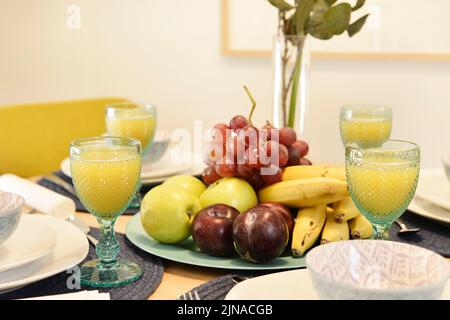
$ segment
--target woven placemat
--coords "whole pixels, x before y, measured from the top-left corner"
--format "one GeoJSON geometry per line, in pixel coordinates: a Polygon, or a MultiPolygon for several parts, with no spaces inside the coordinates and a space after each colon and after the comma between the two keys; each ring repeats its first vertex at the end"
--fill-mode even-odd
{"type": "MultiPolygon", "coordinates": [[[[111,300],[146,300],[157,288],[161,282],[164,270],[162,260],[136,247],[123,234],[116,234],[116,237],[121,247],[119,258],[129,260],[134,262],[141,266],[143,270],[143,274],[141,278],[135,282],[129,285],[121,287],[99,289],[100,292],[106,292],[110,294],[111,300]]],[[[70,293],[86,290],[98,290],[95,288],[82,286],[78,289],[68,289],[67,284],[67,279],[71,274],[63,272],[52,277],[35,283],[20,289],[0,295],[0,300],[7,300],[70,293]]],[[[96,258],[95,248],[90,244],[89,254],[85,260],[91,260],[96,258]]],[[[91,229],[90,234],[99,240],[99,229],[91,229]]]]}
{"type": "Polygon", "coordinates": [[[390,231],[390,240],[395,241],[403,242],[422,247],[433,251],[440,254],[445,257],[450,258],[450,227],[438,223],[432,220],[424,218],[406,210],[406,212],[401,216],[401,220],[406,224],[408,228],[421,228],[420,232],[407,234],[398,234],[400,227],[394,223],[390,231]]]}
{"type": "MultiPolygon", "coordinates": [[[[450,228],[419,216],[407,211],[400,217],[406,225],[411,228],[421,228],[420,232],[413,234],[398,234],[399,227],[394,223],[390,231],[390,240],[395,241],[403,242],[423,247],[438,253],[446,257],[450,257],[450,228]]],[[[234,273],[214,279],[195,288],[185,293],[178,298],[180,300],[223,300],[231,289],[239,282],[258,275],[254,273],[234,273]]]]}

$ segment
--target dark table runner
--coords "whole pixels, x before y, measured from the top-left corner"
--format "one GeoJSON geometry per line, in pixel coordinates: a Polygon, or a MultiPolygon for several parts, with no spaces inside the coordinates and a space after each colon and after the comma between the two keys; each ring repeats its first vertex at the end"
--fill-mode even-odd
{"type": "Polygon", "coordinates": [[[400,227],[394,223],[390,231],[390,240],[408,243],[414,245],[426,248],[440,254],[445,257],[450,258],[450,227],[425,218],[408,211],[407,211],[401,216],[401,220],[410,228],[421,228],[420,232],[407,234],[398,234],[400,227]]]}
{"type": "MultiPolygon", "coordinates": [[[[143,271],[142,277],[134,283],[125,286],[113,288],[95,288],[83,286],[78,289],[69,289],[67,285],[68,278],[73,275],[69,273],[63,272],[51,277],[37,282],[20,289],[6,293],[0,295],[0,300],[6,300],[26,298],[60,294],[71,293],[86,290],[99,290],[99,292],[109,293],[111,300],[146,300],[157,288],[161,282],[164,270],[163,263],[161,259],[142,250],[133,245],[123,234],[116,234],[116,238],[122,247],[118,257],[135,262],[142,267],[143,271]]],[[[90,249],[85,261],[91,260],[97,258],[94,247],[90,243],[90,249]]],[[[99,229],[91,229],[90,234],[99,240],[99,229]]]]}

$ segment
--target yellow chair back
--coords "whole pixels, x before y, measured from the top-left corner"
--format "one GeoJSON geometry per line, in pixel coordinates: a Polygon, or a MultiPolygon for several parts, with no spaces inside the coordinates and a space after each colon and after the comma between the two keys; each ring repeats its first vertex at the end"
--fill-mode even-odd
{"type": "Polygon", "coordinates": [[[61,161],[69,155],[69,146],[71,141],[78,138],[102,135],[105,131],[105,106],[111,103],[127,100],[120,98],[101,98],[96,99],[73,101],[9,106],[0,107],[0,174],[11,173],[24,177],[46,173],[59,169],[61,161]]]}

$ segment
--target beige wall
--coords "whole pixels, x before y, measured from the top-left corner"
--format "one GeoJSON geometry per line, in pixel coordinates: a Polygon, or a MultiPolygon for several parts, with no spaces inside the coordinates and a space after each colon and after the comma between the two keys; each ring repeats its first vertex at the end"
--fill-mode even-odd
{"type": "MultiPolygon", "coordinates": [[[[205,120],[205,126],[227,120],[234,114],[248,112],[248,102],[241,85],[248,84],[259,103],[256,120],[260,122],[271,117],[271,91],[272,75],[270,58],[231,58],[220,55],[220,0],[134,0],[130,1],[108,0],[0,0],[0,104],[55,100],[112,95],[152,101],[159,106],[160,121],[165,128],[191,127],[192,120],[205,120]],[[71,3],[81,7],[81,30],[73,31],[66,28],[66,9],[71,3]]],[[[423,165],[427,167],[439,167],[439,157],[445,150],[450,151],[450,62],[328,61],[313,61],[311,79],[311,146],[314,160],[343,161],[343,152],[338,131],[338,110],[340,105],[351,103],[373,103],[386,104],[394,107],[394,126],[393,137],[413,140],[421,144],[423,165]]]]}

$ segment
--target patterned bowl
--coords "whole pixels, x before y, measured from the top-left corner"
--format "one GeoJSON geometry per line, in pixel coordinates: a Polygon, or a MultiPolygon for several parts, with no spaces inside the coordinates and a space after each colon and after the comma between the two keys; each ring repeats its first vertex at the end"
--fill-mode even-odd
{"type": "Polygon", "coordinates": [[[23,198],[20,196],[12,193],[0,191],[0,245],[4,242],[13,234],[17,227],[19,223],[21,214],[21,209],[25,202],[23,198]]]}
{"type": "Polygon", "coordinates": [[[351,299],[364,300],[439,299],[450,275],[450,264],[441,256],[427,249],[403,243],[377,240],[350,240],[330,243],[316,247],[306,255],[306,265],[311,273],[314,286],[321,299],[342,299],[347,300],[351,299]]]}

